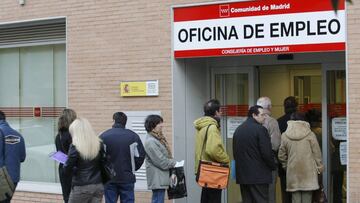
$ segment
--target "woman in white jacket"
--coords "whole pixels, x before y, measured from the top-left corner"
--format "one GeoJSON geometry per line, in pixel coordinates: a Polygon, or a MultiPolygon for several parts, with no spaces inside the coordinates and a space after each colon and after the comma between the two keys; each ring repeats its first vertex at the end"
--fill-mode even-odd
{"type": "Polygon", "coordinates": [[[321,152],[316,136],[311,130],[308,122],[304,121],[304,114],[300,113],[292,113],[290,122],[288,120],[288,127],[281,137],[281,144],[279,150],[278,158],[286,172],[286,190],[292,193],[292,203],[307,203],[311,202],[313,191],[319,189],[318,177],[323,171],[321,152]]]}

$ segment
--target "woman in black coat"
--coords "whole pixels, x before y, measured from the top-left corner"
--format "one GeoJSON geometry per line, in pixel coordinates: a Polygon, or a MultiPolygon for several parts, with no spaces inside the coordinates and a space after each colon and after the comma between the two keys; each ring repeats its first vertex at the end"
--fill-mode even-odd
{"type": "MultiPolygon", "coordinates": [[[[69,131],[69,127],[71,123],[75,120],[77,116],[75,111],[71,109],[64,109],[58,120],[58,133],[56,136],[55,140],[56,150],[59,151],[63,152],[64,154],[68,154],[69,149],[71,142],[72,144],[72,139],[70,134],[69,131]]],[[[59,164],[59,177],[61,185],[63,197],[65,203],[68,203],[68,201],[71,189],[71,183],[72,177],[70,176],[65,176],[64,173],[63,168],[63,164],[59,164]]]]}
{"type": "Polygon", "coordinates": [[[71,203],[101,203],[104,191],[102,175],[101,176],[102,160],[102,154],[99,152],[103,151],[102,145],[99,137],[95,133],[91,125],[87,119],[82,118],[78,118],[70,125],[69,129],[73,142],[70,146],[67,160],[63,169],[65,175],[72,175],[71,190],[68,202],[71,203]]]}

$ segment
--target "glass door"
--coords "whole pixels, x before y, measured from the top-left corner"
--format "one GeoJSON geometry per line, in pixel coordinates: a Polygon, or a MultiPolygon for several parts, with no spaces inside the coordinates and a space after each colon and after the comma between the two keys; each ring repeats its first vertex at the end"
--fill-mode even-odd
{"type": "Polygon", "coordinates": [[[346,202],[346,192],[347,188],[346,184],[347,154],[347,134],[346,127],[347,123],[346,112],[346,75],[345,70],[326,70],[327,84],[327,126],[328,144],[327,142],[328,163],[327,167],[329,168],[328,173],[328,180],[329,202],[338,203],[346,202]]]}
{"type": "MultiPolygon", "coordinates": [[[[232,138],[235,130],[246,118],[249,105],[253,104],[254,92],[253,80],[254,81],[253,67],[242,67],[240,68],[216,68],[212,69],[212,98],[215,98],[219,100],[221,104],[221,111],[222,115],[221,124],[221,130],[224,142],[227,152],[230,156],[230,160],[233,160],[232,138]]],[[[241,198],[239,185],[236,184],[234,170],[234,163],[232,162],[231,175],[228,187],[223,196],[223,202],[239,203],[242,201],[241,198]]]]}

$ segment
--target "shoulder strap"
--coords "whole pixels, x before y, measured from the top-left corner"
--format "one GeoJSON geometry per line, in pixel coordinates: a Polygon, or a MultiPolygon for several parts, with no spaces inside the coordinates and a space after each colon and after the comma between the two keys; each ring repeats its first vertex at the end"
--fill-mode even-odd
{"type": "Polygon", "coordinates": [[[203,144],[202,147],[200,158],[201,161],[202,157],[205,145],[206,145],[208,132],[209,128],[211,125],[212,124],[209,124],[206,131],[203,144]]]}

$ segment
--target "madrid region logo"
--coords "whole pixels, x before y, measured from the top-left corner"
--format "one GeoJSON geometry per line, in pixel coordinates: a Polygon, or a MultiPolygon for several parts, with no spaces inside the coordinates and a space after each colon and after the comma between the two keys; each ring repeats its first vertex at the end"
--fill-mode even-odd
{"type": "Polygon", "coordinates": [[[230,5],[228,4],[224,4],[226,5],[219,5],[219,13],[220,17],[229,17],[230,15],[230,5]]]}

